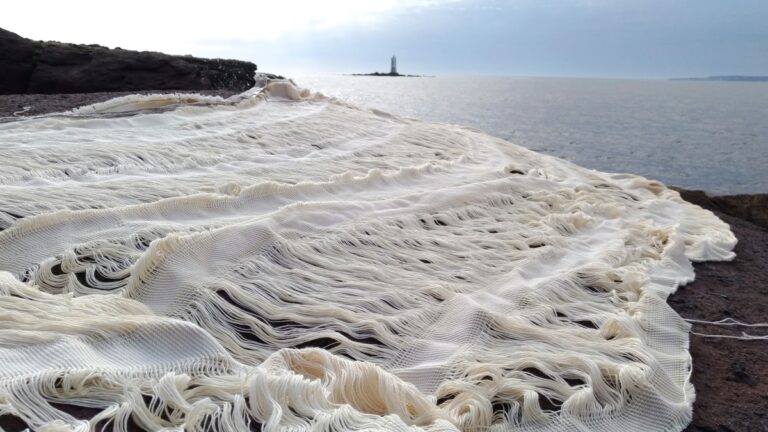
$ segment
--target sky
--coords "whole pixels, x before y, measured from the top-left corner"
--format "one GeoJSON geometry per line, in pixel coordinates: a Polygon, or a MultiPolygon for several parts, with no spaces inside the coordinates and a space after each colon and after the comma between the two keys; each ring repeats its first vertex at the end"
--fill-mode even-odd
{"type": "Polygon", "coordinates": [[[291,75],[388,71],[390,55],[397,54],[400,73],[645,78],[661,78],[718,75],[768,75],[768,0],[283,0],[218,0],[204,4],[192,1],[25,0],[5,3],[0,14],[0,27],[32,39],[52,40],[210,57],[234,58],[253,61],[261,71],[291,75]]]}

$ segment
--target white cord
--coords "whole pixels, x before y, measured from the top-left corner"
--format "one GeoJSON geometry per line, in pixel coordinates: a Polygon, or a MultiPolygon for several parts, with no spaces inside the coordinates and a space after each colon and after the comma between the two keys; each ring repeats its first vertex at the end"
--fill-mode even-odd
{"type": "MultiPolygon", "coordinates": [[[[685,321],[692,323],[705,325],[726,326],[760,327],[768,327],[768,323],[744,323],[732,318],[725,318],[718,321],[711,321],[692,319],[685,319],[685,321]]],[[[702,337],[715,338],[721,338],[743,340],[768,340],[768,335],[752,335],[742,332],[741,336],[709,334],[700,333],[691,331],[691,334],[702,337]]]]}
{"type": "Polygon", "coordinates": [[[731,326],[759,327],[768,327],[768,323],[755,323],[753,324],[740,322],[732,318],[727,318],[717,321],[711,321],[691,319],[685,319],[685,321],[692,323],[703,324],[708,325],[731,326]]]}
{"type": "Polygon", "coordinates": [[[722,338],[742,340],[768,340],[768,335],[757,336],[755,335],[750,335],[744,332],[743,331],[741,336],[728,335],[724,335],[706,334],[695,332],[691,332],[691,334],[702,337],[713,338],[722,338]]]}
{"type": "Polygon", "coordinates": [[[18,116],[30,110],[31,110],[32,106],[26,106],[22,108],[24,109],[14,112],[13,111],[13,116],[18,116]]]}

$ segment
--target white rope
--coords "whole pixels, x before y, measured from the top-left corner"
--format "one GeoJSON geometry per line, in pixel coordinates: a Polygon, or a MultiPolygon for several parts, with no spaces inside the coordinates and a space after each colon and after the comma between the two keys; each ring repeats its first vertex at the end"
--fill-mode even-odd
{"type": "Polygon", "coordinates": [[[705,325],[728,326],[733,326],[756,327],[768,327],[768,323],[747,323],[741,322],[732,318],[725,318],[721,320],[717,321],[711,321],[692,319],[685,318],[685,321],[692,323],[700,324],[705,325]]]}
{"type": "Polygon", "coordinates": [[[692,331],[691,334],[701,337],[712,338],[737,339],[735,340],[768,340],[768,335],[764,335],[760,336],[756,335],[750,335],[744,332],[742,332],[741,336],[727,335],[707,334],[695,332],[692,331]]]}
{"type": "Polygon", "coordinates": [[[32,109],[32,106],[26,106],[21,110],[13,112],[13,116],[19,116],[24,113],[32,109]]]}
{"type": "MultiPolygon", "coordinates": [[[[690,323],[697,324],[715,326],[736,326],[757,328],[768,327],[768,323],[745,323],[729,317],[716,321],[712,321],[693,319],[684,318],[684,320],[690,323]]],[[[745,332],[741,332],[741,336],[731,335],[709,334],[690,331],[690,333],[699,337],[744,340],[768,340],[768,335],[751,335],[745,332]]]]}

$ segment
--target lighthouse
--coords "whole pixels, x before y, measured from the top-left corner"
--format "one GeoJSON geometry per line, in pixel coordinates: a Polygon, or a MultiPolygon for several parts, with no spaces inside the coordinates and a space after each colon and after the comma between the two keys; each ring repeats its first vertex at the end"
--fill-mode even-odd
{"type": "Polygon", "coordinates": [[[397,61],[396,56],[393,55],[391,58],[391,68],[390,75],[397,75],[397,61]]]}

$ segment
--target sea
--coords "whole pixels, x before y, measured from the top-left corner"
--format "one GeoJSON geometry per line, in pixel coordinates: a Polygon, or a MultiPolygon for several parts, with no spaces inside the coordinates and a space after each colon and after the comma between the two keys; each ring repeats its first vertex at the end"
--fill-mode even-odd
{"type": "Polygon", "coordinates": [[[358,105],[413,118],[469,126],[536,151],[560,157],[585,167],[607,172],[622,172],[638,174],[672,186],[705,190],[714,194],[768,193],[768,83],[696,81],[467,76],[407,77],[384,77],[324,75],[294,77],[299,85],[358,105]]]}

